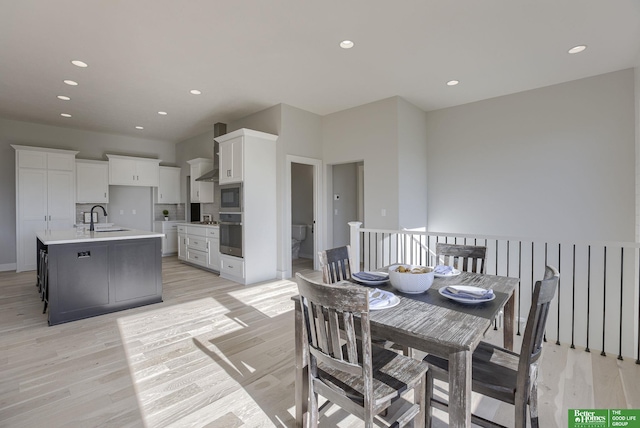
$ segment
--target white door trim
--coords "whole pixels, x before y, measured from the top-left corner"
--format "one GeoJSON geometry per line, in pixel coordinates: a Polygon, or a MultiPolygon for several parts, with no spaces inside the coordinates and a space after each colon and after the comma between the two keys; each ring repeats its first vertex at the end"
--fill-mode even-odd
{"type": "Polygon", "coordinates": [[[321,247],[321,238],[324,228],[324,223],[322,213],[322,160],[312,158],[290,155],[286,155],[285,182],[285,203],[284,218],[283,237],[282,241],[285,248],[284,254],[285,258],[284,266],[286,267],[285,277],[289,279],[292,275],[291,248],[291,226],[292,222],[291,213],[291,173],[292,163],[304,164],[313,166],[313,193],[314,231],[313,236],[314,242],[313,246],[314,262],[314,269],[319,270],[319,263],[317,255],[321,247]]]}

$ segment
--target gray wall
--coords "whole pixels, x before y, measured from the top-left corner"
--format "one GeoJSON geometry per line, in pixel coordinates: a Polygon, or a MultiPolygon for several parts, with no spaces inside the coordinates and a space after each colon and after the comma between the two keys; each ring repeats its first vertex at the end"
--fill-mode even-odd
{"type": "Polygon", "coordinates": [[[16,209],[15,202],[15,152],[11,144],[74,150],[79,151],[77,158],[106,160],[105,153],[156,158],[162,159],[161,165],[173,165],[175,161],[175,144],[171,142],[72,129],[4,119],[0,118],[0,237],[2,244],[0,248],[0,269],[5,265],[10,265],[16,263],[15,232],[16,221],[15,216],[16,209]]]}
{"type": "Polygon", "coordinates": [[[635,194],[634,71],[630,69],[428,113],[428,228],[432,231],[486,234],[574,240],[634,241],[635,194]]]}

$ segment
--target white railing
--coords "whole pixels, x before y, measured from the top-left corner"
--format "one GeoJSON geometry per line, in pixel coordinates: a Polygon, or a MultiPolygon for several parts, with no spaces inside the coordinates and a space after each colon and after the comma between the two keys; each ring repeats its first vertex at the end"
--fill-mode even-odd
{"type": "Polygon", "coordinates": [[[354,269],[373,270],[396,263],[423,265],[436,265],[435,248],[437,242],[487,246],[486,274],[516,277],[520,279],[516,300],[516,314],[523,328],[528,313],[533,285],[543,276],[545,265],[554,265],[560,272],[560,282],[547,323],[546,338],[549,342],[583,348],[588,352],[593,348],[603,355],[614,354],[620,359],[624,357],[633,358],[640,364],[639,334],[640,330],[640,295],[639,288],[640,244],[624,242],[556,242],[539,239],[391,230],[362,229],[360,222],[351,222],[351,252],[355,265],[354,269]]]}

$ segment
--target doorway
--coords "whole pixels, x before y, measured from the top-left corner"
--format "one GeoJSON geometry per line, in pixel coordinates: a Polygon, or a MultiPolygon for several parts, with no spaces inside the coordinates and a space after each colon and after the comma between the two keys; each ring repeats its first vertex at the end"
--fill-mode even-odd
{"type": "Polygon", "coordinates": [[[293,156],[287,156],[287,168],[286,187],[288,195],[285,199],[287,203],[285,214],[283,252],[285,260],[286,277],[291,277],[294,271],[315,270],[319,269],[317,254],[319,250],[322,222],[320,209],[321,185],[321,170],[322,162],[316,159],[293,156]]]}

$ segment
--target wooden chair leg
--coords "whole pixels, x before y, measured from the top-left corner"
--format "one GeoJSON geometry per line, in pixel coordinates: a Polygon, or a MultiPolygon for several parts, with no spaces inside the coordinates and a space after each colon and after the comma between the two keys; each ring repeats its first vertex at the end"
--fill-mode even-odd
{"type": "Polygon", "coordinates": [[[537,381],[534,381],[532,385],[531,390],[529,401],[529,408],[531,424],[532,428],[539,428],[538,416],[538,412],[537,381]]]}
{"type": "Polygon", "coordinates": [[[419,384],[414,387],[414,402],[419,405],[419,413],[415,416],[414,423],[414,427],[424,427],[426,418],[426,398],[427,376],[425,375],[421,380],[419,384]]]}
{"type": "Polygon", "coordinates": [[[309,378],[309,406],[308,411],[309,423],[309,427],[317,427],[319,422],[319,413],[318,394],[315,390],[313,386],[313,380],[309,378]]]}
{"type": "Polygon", "coordinates": [[[429,369],[426,374],[426,381],[424,398],[425,404],[424,403],[425,409],[424,413],[425,415],[425,428],[431,428],[432,424],[432,410],[431,401],[433,397],[434,389],[434,379],[432,374],[429,369]]]}

